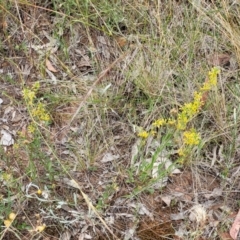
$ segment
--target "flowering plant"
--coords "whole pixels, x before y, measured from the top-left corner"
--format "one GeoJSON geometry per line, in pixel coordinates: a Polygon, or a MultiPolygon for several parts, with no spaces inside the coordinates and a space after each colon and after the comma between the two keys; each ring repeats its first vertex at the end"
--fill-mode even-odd
{"type": "MultiPolygon", "coordinates": [[[[42,100],[37,99],[37,96],[36,96],[38,89],[39,91],[40,86],[39,82],[37,82],[30,88],[24,88],[22,92],[23,96],[23,100],[24,99],[28,109],[28,111],[32,119],[33,120],[39,123],[46,124],[48,124],[50,121],[51,120],[50,115],[46,109],[46,108],[45,104],[40,101],[42,100]]],[[[31,123],[28,127],[29,132],[33,133],[35,130],[35,124],[33,123],[31,123]]]]}
{"type": "Polygon", "coordinates": [[[189,128],[189,124],[196,115],[200,113],[201,110],[205,103],[206,97],[209,91],[213,89],[217,84],[217,77],[220,71],[217,67],[213,67],[208,73],[208,77],[198,92],[194,92],[194,97],[192,102],[183,104],[180,108],[179,112],[175,118],[161,118],[156,120],[151,124],[150,131],[143,130],[138,133],[138,136],[144,140],[150,136],[156,137],[156,133],[158,129],[164,126],[168,127],[174,130],[175,132],[173,135],[174,140],[180,145],[178,151],[179,159],[178,163],[184,163],[187,158],[191,153],[193,147],[199,145],[201,141],[201,137],[197,130],[193,128],[189,128]]]}

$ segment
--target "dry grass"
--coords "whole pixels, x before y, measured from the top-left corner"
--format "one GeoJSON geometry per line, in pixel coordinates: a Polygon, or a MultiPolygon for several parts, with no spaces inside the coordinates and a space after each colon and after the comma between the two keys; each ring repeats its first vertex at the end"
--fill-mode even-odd
{"type": "Polygon", "coordinates": [[[240,93],[239,76],[240,47],[239,36],[239,4],[234,1],[154,1],[150,2],[130,0],[114,1],[63,1],[53,0],[49,2],[35,1],[11,1],[1,0],[0,5],[0,77],[2,93],[0,97],[3,101],[0,112],[1,129],[7,131],[14,139],[14,145],[2,146],[0,168],[1,199],[0,208],[1,239],[71,239],[87,239],[90,235],[92,239],[171,239],[182,234],[181,239],[217,239],[228,232],[234,213],[239,209],[239,185],[239,97],[240,93]],[[193,127],[201,134],[201,144],[193,149],[186,165],[177,166],[182,173],[175,175],[162,167],[160,178],[152,179],[152,171],[159,156],[163,159],[167,157],[175,165],[178,159],[176,134],[168,129],[158,129],[157,143],[152,140],[140,141],[137,136],[139,129],[149,130],[156,119],[175,117],[179,114],[182,105],[193,100],[194,92],[199,90],[206,78],[208,71],[216,64],[221,70],[217,88],[206,96],[205,105],[189,124],[188,128],[193,127]],[[51,117],[51,121],[38,121],[33,115],[28,102],[24,101],[22,91],[33,87],[36,82],[41,83],[33,104],[42,104],[51,117]],[[198,221],[190,216],[199,203],[204,207],[207,220],[198,221]],[[16,218],[11,222],[9,217],[9,213],[16,213],[16,218]],[[35,125],[36,131],[28,131],[31,124],[35,125]],[[160,180],[166,180],[165,185],[158,185],[160,180]],[[10,226],[6,226],[6,220],[10,221],[10,226]]]}

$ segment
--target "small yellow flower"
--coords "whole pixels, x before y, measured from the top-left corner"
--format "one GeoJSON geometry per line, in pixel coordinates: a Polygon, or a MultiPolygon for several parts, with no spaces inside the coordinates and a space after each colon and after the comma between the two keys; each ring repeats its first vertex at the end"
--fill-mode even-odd
{"type": "Polygon", "coordinates": [[[211,90],[211,85],[208,80],[207,80],[200,89],[200,91],[204,92],[207,91],[211,90]]]}
{"type": "Polygon", "coordinates": [[[43,225],[37,226],[35,230],[38,232],[43,232],[45,230],[46,226],[44,223],[43,225]]]}
{"type": "Polygon", "coordinates": [[[208,74],[208,80],[204,83],[202,88],[200,89],[202,92],[211,90],[213,87],[217,85],[217,76],[220,72],[220,69],[216,67],[215,67],[211,69],[208,74]]]}
{"type": "Polygon", "coordinates": [[[213,67],[209,73],[208,72],[209,77],[209,81],[211,85],[212,86],[216,86],[217,82],[217,76],[220,72],[220,69],[216,67],[214,67],[214,69],[213,67]]]}
{"type": "Polygon", "coordinates": [[[42,195],[42,190],[40,189],[38,189],[37,193],[38,195],[42,195]]]}
{"type": "Polygon", "coordinates": [[[184,156],[182,157],[181,157],[177,160],[177,164],[178,163],[182,165],[184,164],[186,160],[185,160],[184,156]]]}
{"type": "Polygon", "coordinates": [[[41,121],[45,121],[46,122],[50,121],[50,116],[47,112],[45,108],[45,105],[42,103],[38,103],[36,107],[32,109],[32,115],[37,118],[41,121]]]}
{"type": "Polygon", "coordinates": [[[166,125],[166,120],[162,118],[163,119],[159,119],[155,121],[152,125],[155,127],[160,127],[164,125],[165,123],[166,125]]]}
{"type": "Polygon", "coordinates": [[[40,116],[40,120],[45,122],[49,122],[50,121],[50,117],[48,113],[44,112],[46,113],[44,113],[40,116]]]}
{"type": "Polygon", "coordinates": [[[195,129],[191,129],[190,131],[185,131],[183,134],[183,142],[187,145],[198,145],[200,141],[200,137],[199,133],[197,133],[195,129]]]}
{"type": "Polygon", "coordinates": [[[35,82],[32,87],[33,91],[36,92],[38,91],[40,87],[40,83],[39,82],[35,82]]]}
{"type": "Polygon", "coordinates": [[[28,105],[33,105],[34,101],[36,97],[36,96],[35,92],[27,88],[25,90],[24,88],[22,92],[23,96],[24,99],[28,105]]]}
{"type": "Polygon", "coordinates": [[[12,175],[8,173],[4,172],[2,175],[2,179],[7,182],[10,182],[12,179],[12,175]]]}
{"type": "Polygon", "coordinates": [[[195,115],[199,113],[203,104],[202,97],[202,93],[200,92],[195,92],[194,95],[194,101],[190,103],[185,103],[181,108],[181,113],[178,114],[177,127],[177,129],[182,130],[183,130],[186,128],[187,124],[195,115]]]}
{"type": "Polygon", "coordinates": [[[7,226],[7,228],[11,226],[12,222],[11,220],[7,219],[8,220],[4,220],[4,224],[6,228],[7,226]]]}
{"type": "Polygon", "coordinates": [[[7,228],[11,226],[12,223],[16,217],[16,214],[12,212],[12,213],[9,214],[8,219],[4,220],[4,224],[7,228]]]}
{"type": "Polygon", "coordinates": [[[18,143],[14,143],[13,148],[14,150],[18,150],[20,146],[18,143]]]}
{"type": "Polygon", "coordinates": [[[16,214],[12,212],[12,213],[9,214],[9,217],[8,217],[10,221],[12,221],[16,218],[16,214]]]}
{"type": "Polygon", "coordinates": [[[186,155],[186,154],[183,148],[179,148],[181,149],[178,149],[178,155],[181,156],[181,157],[186,155]]]}
{"type": "Polygon", "coordinates": [[[191,103],[188,103],[184,104],[184,105],[181,109],[183,114],[184,114],[190,118],[191,118],[196,114],[199,112],[200,108],[202,105],[203,104],[199,101],[195,101],[191,103]]]}
{"type": "Polygon", "coordinates": [[[187,116],[183,111],[182,114],[181,112],[178,116],[177,123],[177,129],[179,130],[183,130],[185,129],[187,124],[189,120],[187,116]]]}
{"type": "Polygon", "coordinates": [[[168,119],[167,122],[168,125],[175,125],[176,124],[176,120],[170,119],[168,119]]]}
{"type": "Polygon", "coordinates": [[[203,93],[201,92],[194,92],[194,104],[198,106],[198,109],[200,109],[203,103],[202,101],[203,95],[203,93]]]}
{"type": "Polygon", "coordinates": [[[149,135],[150,134],[146,131],[142,131],[138,133],[138,136],[142,138],[147,138],[149,135]]]}
{"type": "Polygon", "coordinates": [[[36,128],[34,124],[30,124],[27,129],[28,129],[29,133],[34,133],[36,130],[36,128]]]}
{"type": "Polygon", "coordinates": [[[151,130],[149,134],[153,136],[155,136],[157,132],[153,130],[151,130]]]}
{"type": "MultiPolygon", "coordinates": [[[[36,94],[40,86],[39,82],[35,82],[32,87],[31,89],[27,88],[23,89],[22,94],[28,108],[29,112],[31,113],[33,117],[35,117],[37,121],[41,121],[48,122],[51,120],[50,116],[46,109],[46,106],[42,103],[40,101],[36,101],[36,94]]],[[[32,126],[28,129],[30,133],[33,133],[35,130],[33,126],[32,126]]]]}

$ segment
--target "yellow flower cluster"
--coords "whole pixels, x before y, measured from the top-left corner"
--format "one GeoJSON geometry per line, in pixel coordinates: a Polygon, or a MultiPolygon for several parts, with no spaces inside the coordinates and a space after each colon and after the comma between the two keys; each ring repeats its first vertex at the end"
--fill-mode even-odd
{"type": "Polygon", "coordinates": [[[191,130],[187,131],[186,130],[183,134],[183,143],[187,145],[198,145],[200,141],[200,137],[199,133],[197,133],[195,129],[192,128],[191,130]]]}
{"type": "MultiPolygon", "coordinates": [[[[192,118],[198,114],[204,104],[204,94],[208,91],[212,89],[217,83],[217,75],[218,75],[220,71],[218,68],[214,67],[208,74],[208,79],[203,85],[199,92],[194,92],[194,98],[192,102],[188,103],[186,103],[180,108],[181,112],[177,115],[177,120],[160,118],[153,122],[152,127],[155,128],[161,127],[165,125],[176,125],[176,129],[184,131],[186,129],[188,122],[192,120],[192,118]]],[[[146,138],[150,135],[152,135],[152,134],[145,131],[141,131],[138,135],[139,137],[146,138]]]]}
{"type": "Polygon", "coordinates": [[[178,114],[177,125],[177,129],[181,130],[185,130],[187,126],[187,124],[194,116],[200,112],[201,108],[204,104],[203,98],[204,100],[204,94],[208,91],[212,89],[217,83],[217,75],[218,75],[220,71],[218,68],[214,67],[208,74],[208,79],[203,85],[199,92],[194,92],[194,98],[193,102],[184,104],[181,108],[181,113],[178,114]]]}
{"type": "Polygon", "coordinates": [[[178,150],[179,160],[178,158],[178,163],[182,164],[186,163],[186,162],[192,151],[194,145],[198,145],[200,143],[201,137],[200,139],[200,134],[193,128],[188,131],[184,131],[182,135],[183,135],[183,141],[182,145],[178,150]]]}
{"type": "Polygon", "coordinates": [[[165,125],[167,121],[166,120],[162,118],[163,119],[159,119],[155,121],[152,125],[155,127],[160,127],[164,125],[164,123],[165,125]]]}
{"type": "MultiPolygon", "coordinates": [[[[46,107],[42,102],[38,101],[37,100],[36,94],[40,87],[40,86],[39,82],[37,82],[31,87],[33,88],[26,88],[22,90],[23,97],[28,107],[28,109],[33,118],[37,121],[48,123],[51,119],[49,114],[46,109],[46,107]]],[[[29,131],[34,133],[35,129],[34,125],[30,124],[29,127],[29,131]]]]}
{"type": "Polygon", "coordinates": [[[181,108],[181,113],[178,114],[177,125],[177,129],[182,130],[186,129],[187,124],[200,110],[203,105],[202,96],[203,96],[201,92],[195,92],[194,95],[194,100],[193,102],[184,104],[181,108]]]}
{"type": "Polygon", "coordinates": [[[12,212],[12,213],[9,214],[8,219],[4,220],[4,224],[7,228],[11,226],[12,223],[16,217],[16,214],[12,212]]]}
{"type": "Polygon", "coordinates": [[[43,232],[45,230],[46,226],[45,224],[41,225],[40,225],[35,228],[35,231],[39,232],[43,232]]]}
{"type": "Polygon", "coordinates": [[[149,131],[151,132],[144,131],[146,130],[141,130],[138,134],[138,136],[144,139],[149,137],[150,135],[153,136],[156,134],[156,128],[163,127],[161,126],[167,125],[171,126],[176,124],[176,121],[173,119],[168,119],[160,118],[153,122],[151,127],[153,128],[149,131]]]}
{"type": "Polygon", "coordinates": [[[34,133],[36,131],[36,127],[35,124],[31,123],[28,127],[29,128],[27,128],[29,133],[34,133]]]}
{"type": "Polygon", "coordinates": [[[181,158],[182,157],[186,155],[186,153],[185,149],[181,148],[179,149],[178,150],[178,154],[181,158]]]}
{"type": "Polygon", "coordinates": [[[212,89],[212,87],[216,86],[217,82],[217,76],[220,72],[220,69],[215,67],[210,71],[209,70],[208,77],[208,78],[201,89],[200,89],[203,93],[203,91],[207,91],[212,89]]]}
{"type": "Polygon", "coordinates": [[[146,138],[150,135],[149,134],[148,132],[143,130],[144,131],[140,131],[138,134],[138,136],[145,139],[146,138]]]}
{"type": "Polygon", "coordinates": [[[192,102],[186,103],[180,108],[180,112],[175,114],[177,114],[176,120],[171,118],[169,119],[160,118],[153,122],[149,132],[143,130],[138,133],[138,136],[144,139],[148,138],[151,135],[156,135],[156,128],[164,126],[173,126],[177,130],[178,134],[174,135],[174,137],[178,136],[181,139],[179,143],[180,147],[178,151],[179,158],[179,162],[184,162],[186,158],[191,152],[194,145],[199,145],[201,139],[199,133],[193,128],[189,130],[186,130],[188,124],[201,110],[205,102],[205,99],[209,90],[213,89],[217,84],[217,77],[220,71],[217,67],[213,67],[208,73],[208,77],[198,92],[194,92],[194,97],[192,102]]]}
{"type": "Polygon", "coordinates": [[[158,128],[165,125],[171,125],[169,126],[174,125],[176,124],[176,121],[175,120],[170,118],[168,119],[161,118],[152,123],[152,127],[154,128],[158,128]]]}
{"type": "Polygon", "coordinates": [[[32,106],[36,97],[36,96],[35,92],[30,90],[31,89],[24,88],[22,94],[23,92],[23,97],[26,102],[31,106],[32,106]]]}
{"type": "MultiPolygon", "coordinates": [[[[184,131],[187,127],[188,122],[192,120],[192,118],[198,114],[204,104],[204,98],[205,94],[215,86],[216,86],[217,82],[217,76],[220,72],[220,71],[217,67],[213,67],[208,73],[208,78],[200,89],[200,91],[198,92],[194,92],[194,97],[193,101],[189,103],[185,103],[180,109],[181,111],[177,116],[177,120],[171,119],[166,119],[162,118],[158,119],[152,124],[152,129],[157,128],[166,125],[175,125],[176,129],[184,131]]],[[[139,138],[140,137],[145,138],[152,134],[146,131],[142,131],[138,133],[139,138]]]]}
{"type": "Polygon", "coordinates": [[[32,109],[32,115],[37,118],[41,121],[48,122],[50,121],[50,116],[47,111],[46,112],[45,105],[42,103],[38,103],[35,108],[32,109]]]}

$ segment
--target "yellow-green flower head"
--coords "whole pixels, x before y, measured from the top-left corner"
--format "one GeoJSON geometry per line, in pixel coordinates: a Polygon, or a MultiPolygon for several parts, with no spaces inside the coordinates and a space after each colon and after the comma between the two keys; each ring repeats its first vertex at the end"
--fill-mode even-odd
{"type": "Polygon", "coordinates": [[[160,127],[164,125],[165,123],[166,125],[166,120],[162,118],[163,119],[159,119],[155,121],[152,125],[155,127],[160,127]]]}
{"type": "Polygon", "coordinates": [[[30,124],[27,129],[29,129],[27,130],[31,133],[34,133],[36,130],[36,126],[34,124],[30,124]]]}
{"type": "Polygon", "coordinates": [[[220,69],[216,67],[215,67],[211,69],[211,72],[210,70],[208,74],[209,76],[209,80],[212,86],[216,86],[217,82],[217,76],[220,72],[220,69]]]}
{"type": "Polygon", "coordinates": [[[36,92],[38,91],[40,87],[40,83],[39,82],[35,82],[32,87],[32,90],[36,92]]]}
{"type": "Polygon", "coordinates": [[[150,135],[149,134],[148,132],[143,130],[144,131],[139,132],[138,135],[138,136],[142,138],[146,138],[150,135]]]}
{"type": "Polygon", "coordinates": [[[177,129],[179,130],[183,130],[185,129],[187,124],[189,120],[189,119],[185,112],[180,112],[182,113],[178,114],[177,125],[177,129]]]}
{"type": "Polygon", "coordinates": [[[32,105],[33,105],[34,100],[36,97],[36,96],[35,92],[27,88],[25,89],[23,89],[22,94],[23,92],[23,97],[27,104],[32,105]]]}
{"type": "Polygon", "coordinates": [[[151,130],[149,133],[149,135],[154,136],[158,133],[154,130],[151,130]]]}
{"type": "Polygon", "coordinates": [[[194,92],[194,103],[197,104],[202,105],[202,101],[203,93],[199,92],[194,92]]]}
{"type": "Polygon", "coordinates": [[[187,131],[186,130],[183,134],[183,142],[187,145],[198,145],[200,141],[200,137],[199,133],[197,133],[195,129],[192,128],[191,130],[187,131]]]}
{"type": "Polygon", "coordinates": [[[192,103],[188,103],[184,104],[184,106],[182,108],[182,112],[188,116],[190,118],[195,115],[198,111],[197,105],[193,102],[192,103]]]}
{"type": "Polygon", "coordinates": [[[178,155],[182,157],[185,156],[186,156],[186,152],[183,148],[179,148],[181,149],[178,149],[178,155]]]}
{"type": "Polygon", "coordinates": [[[199,113],[203,104],[202,97],[203,94],[200,92],[194,92],[194,98],[193,102],[189,103],[185,103],[181,108],[181,113],[178,114],[177,125],[177,129],[182,130],[184,130],[185,129],[187,124],[195,115],[199,113]]]}
{"type": "Polygon", "coordinates": [[[209,81],[207,80],[203,85],[200,90],[202,91],[202,92],[211,90],[211,85],[209,81]]]}
{"type": "Polygon", "coordinates": [[[175,125],[176,124],[176,120],[172,119],[168,119],[167,122],[168,125],[175,125]]]}
{"type": "Polygon", "coordinates": [[[45,108],[45,105],[42,103],[38,103],[36,107],[37,108],[32,109],[32,115],[42,121],[48,122],[49,120],[50,122],[50,116],[47,112],[45,108]]]}
{"type": "Polygon", "coordinates": [[[201,108],[203,103],[202,100],[202,93],[194,92],[194,100],[193,102],[184,104],[183,107],[181,107],[182,112],[190,118],[191,118],[200,111],[201,108]]]}
{"type": "Polygon", "coordinates": [[[217,85],[217,76],[220,72],[220,69],[216,67],[215,67],[211,69],[208,74],[208,80],[204,83],[202,89],[201,87],[201,91],[208,91],[212,89],[213,87],[217,85]]]}

